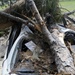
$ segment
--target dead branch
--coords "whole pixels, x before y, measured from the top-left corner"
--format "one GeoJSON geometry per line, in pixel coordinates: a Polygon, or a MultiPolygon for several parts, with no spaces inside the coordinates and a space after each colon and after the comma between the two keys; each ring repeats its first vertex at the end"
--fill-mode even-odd
{"type": "MultiPolygon", "coordinates": [[[[28,4],[29,5],[32,12],[40,25],[42,32],[47,39],[48,41],[49,46],[50,44],[53,50],[54,55],[55,53],[55,60],[57,67],[59,73],[64,73],[62,74],[67,73],[75,74],[75,67],[74,66],[72,57],[68,49],[65,45],[65,44],[61,42],[61,41],[58,37],[58,32],[60,32],[56,29],[52,31],[54,32],[51,34],[47,28],[46,25],[43,20],[39,13],[39,12],[33,0],[27,0],[28,4]],[[52,44],[53,45],[51,45],[51,44],[52,44]],[[64,55],[65,55],[65,56],[64,57],[64,55]]],[[[62,37],[62,39],[63,39],[63,38],[62,37]]]]}
{"type": "Polygon", "coordinates": [[[38,24],[37,24],[32,20],[28,17],[24,15],[23,15],[26,19],[32,23],[39,32],[41,32],[41,30],[38,24]]]}
{"type": "MultiPolygon", "coordinates": [[[[10,7],[9,7],[2,11],[8,13],[13,14],[13,11],[21,12],[23,11],[21,10],[25,8],[24,4],[25,6],[25,0],[19,0],[11,6],[11,9],[10,8],[10,7]]],[[[1,16],[0,16],[0,29],[3,29],[11,26],[15,24],[5,17],[1,16]]]]}
{"type": "Polygon", "coordinates": [[[6,17],[6,18],[11,20],[14,21],[22,23],[26,23],[25,24],[29,22],[23,19],[12,15],[7,13],[3,12],[0,11],[0,16],[6,17]]]}
{"type": "Polygon", "coordinates": [[[4,10],[3,11],[7,13],[12,13],[13,11],[17,11],[21,12],[22,10],[23,8],[24,10],[25,0],[19,0],[11,6],[11,9],[10,6],[4,10]]]}
{"type": "Polygon", "coordinates": [[[75,13],[75,10],[72,11],[64,14],[65,15],[70,15],[75,13]]]}

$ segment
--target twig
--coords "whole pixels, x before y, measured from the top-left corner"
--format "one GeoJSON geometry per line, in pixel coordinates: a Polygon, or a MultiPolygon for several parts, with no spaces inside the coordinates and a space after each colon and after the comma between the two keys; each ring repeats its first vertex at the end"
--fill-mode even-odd
{"type": "Polygon", "coordinates": [[[14,16],[10,14],[0,11],[0,16],[3,16],[9,19],[14,21],[23,23],[27,24],[29,22],[19,17],[14,16]]]}
{"type": "Polygon", "coordinates": [[[32,23],[38,31],[42,33],[41,29],[38,24],[35,23],[35,22],[25,15],[23,15],[26,19],[32,23]]]}
{"type": "Polygon", "coordinates": [[[24,19],[26,19],[33,24],[36,29],[40,32],[42,32],[41,29],[38,24],[35,23],[35,22],[25,15],[22,15],[17,12],[14,11],[13,13],[24,19]]]}

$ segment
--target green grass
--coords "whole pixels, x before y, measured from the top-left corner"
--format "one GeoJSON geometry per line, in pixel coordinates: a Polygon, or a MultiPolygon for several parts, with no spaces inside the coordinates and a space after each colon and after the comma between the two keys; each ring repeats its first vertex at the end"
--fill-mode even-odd
{"type": "Polygon", "coordinates": [[[3,5],[5,6],[0,6],[0,11],[4,10],[7,6],[8,8],[8,5],[3,5]]]}
{"type": "MultiPolygon", "coordinates": [[[[59,3],[60,7],[66,8],[67,10],[71,11],[75,10],[75,1],[62,1],[59,3]]],[[[67,11],[65,10],[64,10],[65,12],[67,11]]]]}

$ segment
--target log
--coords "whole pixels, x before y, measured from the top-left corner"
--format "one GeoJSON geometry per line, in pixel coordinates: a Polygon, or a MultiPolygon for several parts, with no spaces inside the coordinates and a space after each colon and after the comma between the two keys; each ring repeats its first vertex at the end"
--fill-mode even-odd
{"type": "MultiPolygon", "coordinates": [[[[19,13],[23,12],[23,10],[25,7],[25,0],[19,0],[10,7],[12,8],[9,7],[2,11],[8,13],[13,14],[13,11],[19,12],[19,13]]],[[[4,29],[13,25],[14,25],[14,22],[10,21],[10,19],[7,19],[7,18],[0,15],[0,29],[4,29]]]]}
{"type": "MultiPolygon", "coordinates": [[[[39,12],[33,0],[27,0],[28,4],[29,5],[32,12],[33,14],[34,12],[35,17],[40,25],[42,32],[45,38],[46,36],[47,40],[47,41],[51,48],[52,48],[52,52],[53,52],[55,56],[55,60],[57,67],[59,73],[64,73],[62,74],[66,73],[75,74],[75,69],[72,56],[71,55],[68,49],[65,45],[65,44],[61,42],[61,41],[58,37],[58,32],[60,32],[56,29],[53,30],[53,33],[49,33],[51,32],[47,29],[46,25],[43,20],[42,17],[41,17],[39,12]]],[[[63,41],[63,38],[62,39],[63,41]]]]}
{"type": "Polygon", "coordinates": [[[13,15],[0,11],[0,16],[2,16],[8,19],[10,19],[10,21],[12,21],[24,24],[29,26],[29,24],[27,23],[31,22],[34,26],[34,28],[38,30],[40,33],[41,31],[41,30],[39,26],[33,21],[29,18],[25,16],[18,14],[19,16],[23,17],[22,18],[14,16],[15,15],[13,15]],[[28,20],[22,19],[23,18],[26,18],[28,20]]]}
{"type": "Polygon", "coordinates": [[[51,46],[53,51],[51,52],[53,52],[55,56],[55,60],[57,67],[59,73],[66,74],[75,74],[75,69],[72,56],[70,53],[70,52],[66,46],[63,39],[64,39],[64,34],[59,32],[57,29],[53,29],[52,35],[53,37],[56,41],[56,45],[51,46]]]}
{"type": "Polygon", "coordinates": [[[2,16],[6,18],[16,22],[25,23],[25,24],[29,22],[21,18],[14,16],[10,14],[8,14],[4,12],[1,12],[0,10],[0,16],[2,16]]]}

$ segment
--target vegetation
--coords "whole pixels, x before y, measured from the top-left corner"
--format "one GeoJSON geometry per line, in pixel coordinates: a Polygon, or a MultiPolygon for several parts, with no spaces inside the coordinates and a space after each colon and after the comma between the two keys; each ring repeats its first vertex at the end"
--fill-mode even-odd
{"type": "Polygon", "coordinates": [[[48,13],[49,12],[53,17],[56,21],[57,22],[60,20],[61,16],[61,12],[59,8],[59,0],[34,0],[38,8],[41,13],[42,14],[46,15],[43,13],[48,13]]]}
{"type": "MultiPolygon", "coordinates": [[[[75,10],[75,0],[73,0],[65,1],[67,0],[63,1],[59,3],[60,7],[66,8],[67,10],[71,11],[75,10]]],[[[65,10],[65,12],[66,12],[66,11],[65,10]]]]}
{"type": "Polygon", "coordinates": [[[11,4],[12,4],[17,1],[15,0],[0,0],[0,10],[3,10],[11,4]]]}

